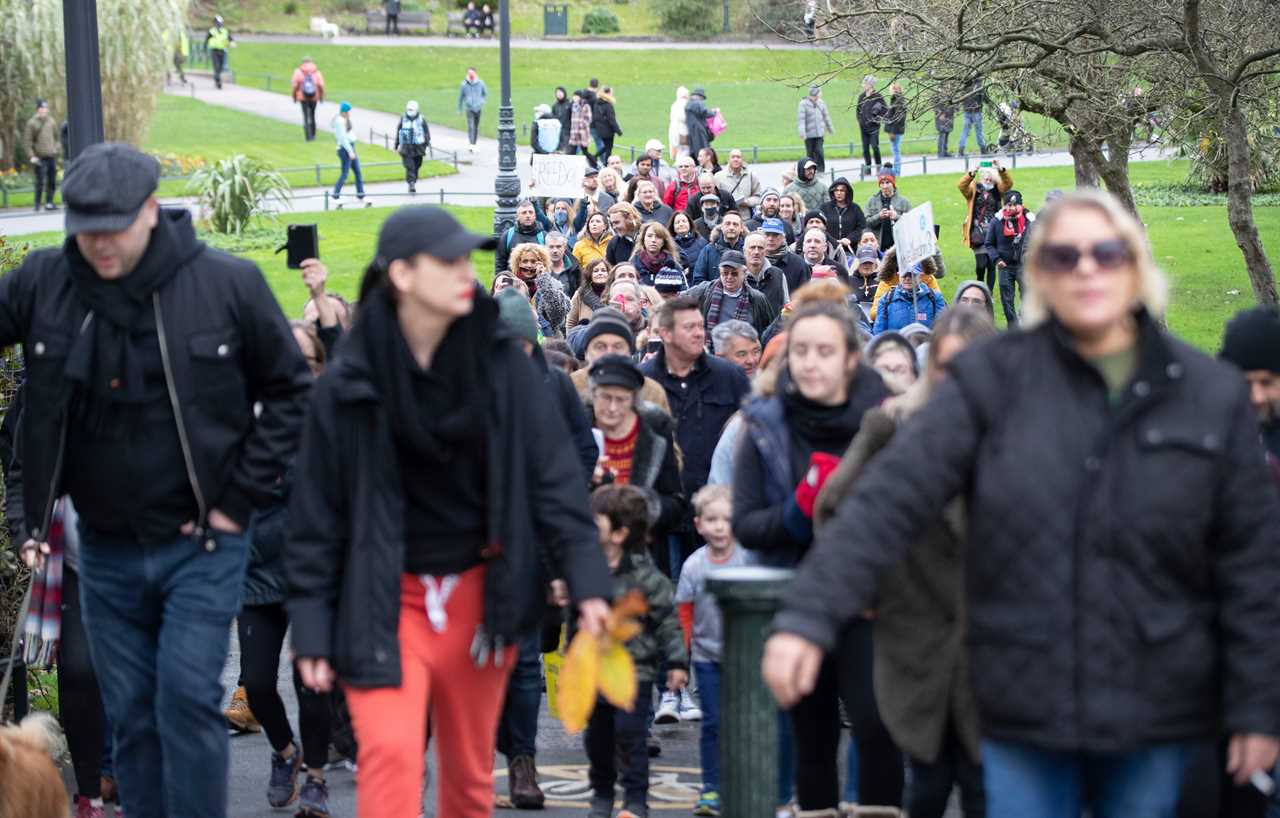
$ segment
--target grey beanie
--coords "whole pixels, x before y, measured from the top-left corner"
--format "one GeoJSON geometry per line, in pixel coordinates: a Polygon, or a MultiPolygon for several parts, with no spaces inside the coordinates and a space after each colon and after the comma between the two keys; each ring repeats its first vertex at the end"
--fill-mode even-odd
{"type": "Polygon", "coordinates": [[[991,291],[987,285],[983,282],[978,280],[967,280],[960,283],[955,292],[953,304],[958,304],[961,296],[968,289],[976,287],[982,291],[986,300],[986,308],[994,323],[995,315],[995,309],[993,296],[991,291]]]}

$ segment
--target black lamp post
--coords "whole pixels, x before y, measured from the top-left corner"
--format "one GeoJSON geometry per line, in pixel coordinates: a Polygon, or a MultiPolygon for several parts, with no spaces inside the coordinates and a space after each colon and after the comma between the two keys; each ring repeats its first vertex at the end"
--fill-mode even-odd
{"type": "Polygon", "coordinates": [[[68,136],[68,159],[75,159],[84,148],[92,144],[104,141],[104,134],[96,0],[63,0],[64,16],[68,136]]]}
{"type": "MultiPolygon", "coordinates": [[[[498,129],[499,157],[499,170],[495,180],[495,189],[497,204],[494,215],[494,232],[499,241],[508,228],[514,225],[516,204],[520,193],[520,181],[516,171],[516,142],[513,110],[511,101],[510,22],[508,0],[499,0],[499,25],[501,92],[498,129]]],[[[495,254],[495,268],[499,258],[495,254]]]]}

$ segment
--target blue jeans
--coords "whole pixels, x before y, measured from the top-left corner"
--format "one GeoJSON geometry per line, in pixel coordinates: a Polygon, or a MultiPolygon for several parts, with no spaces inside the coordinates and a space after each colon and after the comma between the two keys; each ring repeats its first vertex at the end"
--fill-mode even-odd
{"type": "Polygon", "coordinates": [[[334,189],[334,198],[339,197],[348,175],[348,171],[353,171],[356,183],[357,197],[362,199],[365,195],[361,168],[358,156],[349,155],[345,149],[339,147],[337,154],[341,164],[340,174],[334,189]]]}
{"type": "Polygon", "coordinates": [[[903,134],[891,134],[890,138],[892,153],[892,158],[895,174],[899,176],[902,174],[902,162],[901,145],[903,138],[903,134]]]}
{"type": "Polygon", "coordinates": [[[1195,746],[1188,744],[1162,744],[1122,753],[1102,754],[1044,750],[1022,744],[985,740],[982,749],[988,818],[1078,818],[1086,808],[1094,818],[1171,818],[1176,815],[1181,783],[1188,758],[1195,746]]]}
{"type": "Polygon", "coordinates": [[[700,735],[700,755],[702,770],[702,792],[719,792],[719,723],[721,667],[719,663],[703,662],[694,662],[694,671],[698,682],[702,716],[700,735]]]}
{"type": "Polygon", "coordinates": [[[249,543],[244,535],[215,533],[216,549],[206,552],[204,540],[182,535],[172,540],[142,544],[98,536],[82,528],[80,567],[82,610],[114,743],[114,764],[123,808],[131,818],[226,818],[229,743],[222,711],[221,673],[227,657],[230,626],[239,609],[249,543]]]}
{"type": "Polygon", "coordinates": [[[845,770],[845,781],[842,791],[842,802],[857,803],[859,795],[859,755],[856,741],[848,741],[845,770]]]}
{"type": "Polygon", "coordinates": [[[965,152],[968,137],[971,127],[975,128],[979,152],[985,152],[986,146],[982,113],[965,111],[963,118],[963,122],[959,145],[959,152],[965,152]]]}
{"type": "Polygon", "coordinates": [[[509,680],[498,732],[497,749],[510,760],[520,756],[535,757],[538,717],[542,694],[542,682],[540,658],[541,642],[541,628],[535,628],[520,640],[518,647],[518,658],[509,680]]]}

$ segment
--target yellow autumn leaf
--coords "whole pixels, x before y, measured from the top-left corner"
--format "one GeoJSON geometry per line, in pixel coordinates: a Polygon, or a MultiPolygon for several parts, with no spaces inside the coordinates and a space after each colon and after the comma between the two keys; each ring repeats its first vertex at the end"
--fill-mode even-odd
{"type": "Polygon", "coordinates": [[[643,627],[637,620],[629,619],[615,625],[611,630],[609,634],[610,640],[616,644],[623,644],[629,641],[642,632],[643,627]]]}
{"type": "Polygon", "coordinates": [[[606,624],[606,632],[609,639],[617,643],[625,643],[639,634],[643,628],[636,618],[646,613],[648,609],[647,599],[637,590],[633,590],[614,605],[606,624]]]}
{"type": "Polygon", "coordinates": [[[599,641],[585,631],[579,631],[570,645],[562,664],[557,685],[557,702],[560,718],[568,733],[577,733],[584,729],[595,706],[601,662],[601,649],[599,641]]]}
{"type": "Polygon", "coordinates": [[[605,700],[614,706],[630,712],[634,707],[637,694],[637,682],[633,659],[622,644],[615,643],[600,657],[599,676],[599,689],[605,700]]]}

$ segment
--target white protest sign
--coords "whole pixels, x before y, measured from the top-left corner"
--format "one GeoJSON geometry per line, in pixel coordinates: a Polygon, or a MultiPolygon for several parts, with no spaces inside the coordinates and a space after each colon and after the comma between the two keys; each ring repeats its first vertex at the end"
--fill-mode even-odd
{"type": "Polygon", "coordinates": [[[576,198],[582,194],[582,180],[586,165],[586,158],[581,155],[539,154],[532,157],[531,175],[534,185],[530,191],[531,195],[542,197],[559,197],[576,198]]]}
{"type": "Polygon", "coordinates": [[[894,245],[896,249],[899,269],[908,269],[937,253],[937,240],[934,230],[934,221],[931,202],[926,202],[900,216],[894,227],[894,245]]]}

